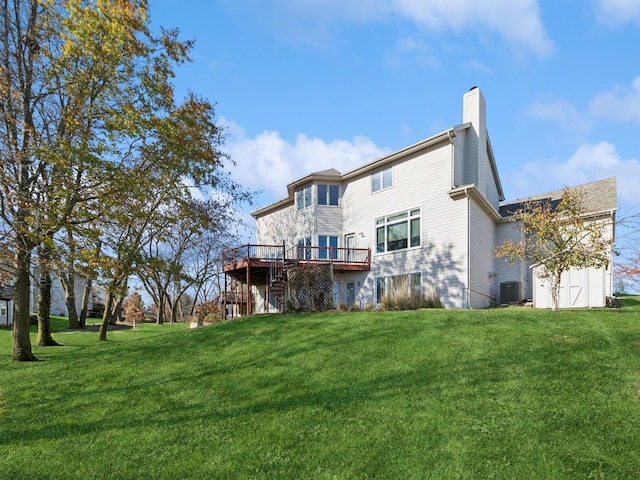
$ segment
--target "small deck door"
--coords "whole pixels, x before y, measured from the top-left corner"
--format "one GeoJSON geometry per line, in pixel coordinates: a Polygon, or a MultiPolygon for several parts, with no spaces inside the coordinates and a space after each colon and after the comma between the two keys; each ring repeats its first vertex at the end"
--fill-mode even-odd
{"type": "Polygon", "coordinates": [[[345,235],[345,246],[347,249],[347,262],[351,262],[354,261],[354,257],[355,257],[354,253],[355,243],[355,235],[353,234],[347,234],[349,235],[345,235]]]}
{"type": "Polygon", "coordinates": [[[346,298],[346,302],[347,306],[351,306],[356,303],[355,302],[355,286],[354,282],[350,282],[346,284],[347,293],[346,298]]]}

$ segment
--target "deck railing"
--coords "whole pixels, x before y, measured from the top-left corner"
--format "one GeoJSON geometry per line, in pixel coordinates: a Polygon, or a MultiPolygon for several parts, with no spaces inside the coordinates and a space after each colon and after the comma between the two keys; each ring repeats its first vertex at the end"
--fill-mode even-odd
{"type": "Polygon", "coordinates": [[[0,285],[0,295],[9,296],[13,296],[14,294],[14,286],[12,286],[0,285]]]}
{"type": "Polygon", "coordinates": [[[240,262],[247,259],[259,260],[267,262],[271,261],[282,260],[285,252],[284,245],[270,245],[249,244],[225,250],[222,254],[222,259],[223,265],[240,262]]]}
{"type": "Polygon", "coordinates": [[[299,246],[292,247],[287,253],[286,259],[298,262],[337,263],[335,264],[356,264],[361,265],[369,263],[370,253],[370,249],[355,248],[335,247],[299,246]]]}
{"type": "Polygon", "coordinates": [[[350,265],[370,265],[370,249],[366,248],[325,247],[297,245],[285,251],[284,245],[270,245],[248,244],[223,251],[222,257],[223,265],[227,265],[241,262],[245,260],[255,260],[267,262],[284,260],[293,263],[307,262],[312,263],[329,263],[350,265]]]}

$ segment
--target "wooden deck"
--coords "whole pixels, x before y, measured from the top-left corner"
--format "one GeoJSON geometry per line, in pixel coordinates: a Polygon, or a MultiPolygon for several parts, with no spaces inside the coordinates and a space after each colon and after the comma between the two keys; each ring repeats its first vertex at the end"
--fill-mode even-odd
{"type": "Polygon", "coordinates": [[[0,285],[0,300],[11,301],[9,300],[14,300],[15,296],[14,295],[14,286],[10,286],[0,285]]]}
{"type": "MultiPolygon", "coordinates": [[[[278,298],[279,308],[283,312],[286,275],[286,270],[293,267],[330,264],[335,272],[360,271],[370,271],[371,259],[370,249],[326,247],[296,246],[287,249],[285,245],[268,245],[248,244],[223,251],[222,264],[225,275],[225,291],[227,291],[227,276],[239,282],[246,291],[246,299],[251,298],[251,286],[266,286],[265,309],[269,296],[273,294],[278,298]]],[[[251,314],[255,307],[252,300],[246,303],[246,313],[251,314]]],[[[225,313],[227,310],[227,302],[225,297],[225,313]]]]}
{"type": "Polygon", "coordinates": [[[284,268],[317,264],[332,264],[335,271],[370,271],[371,254],[369,249],[301,246],[296,246],[287,250],[284,245],[266,245],[248,244],[242,246],[226,250],[222,258],[224,272],[237,279],[245,280],[247,267],[251,270],[251,276],[253,283],[257,284],[261,281],[268,282],[268,271],[273,268],[275,264],[280,264],[284,268]]]}

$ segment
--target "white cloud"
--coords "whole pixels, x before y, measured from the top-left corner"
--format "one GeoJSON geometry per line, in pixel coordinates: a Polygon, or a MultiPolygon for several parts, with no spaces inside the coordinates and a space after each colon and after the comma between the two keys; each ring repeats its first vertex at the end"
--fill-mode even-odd
{"type": "Polygon", "coordinates": [[[582,184],[614,176],[617,177],[617,186],[620,202],[629,207],[640,203],[640,189],[638,189],[637,180],[640,176],[640,160],[636,158],[623,160],[617,152],[615,145],[605,141],[594,144],[588,143],[581,144],[572,156],[565,161],[554,160],[529,162],[517,173],[518,179],[514,178],[514,183],[520,183],[520,190],[526,181],[528,191],[519,190],[518,198],[555,190],[560,188],[582,184]],[[534,191],[530,191],[532,184],[536,186],[534,191]]]}
{"type": "MultiPolygon", "coordinates": [[[[304,2],[297,0],[280,0],[261,3],[251,2],[251,13],[260,18],[274,33],[296,41],[305,40],[309,42],[326,41],[333,26],[346,21],[363,23],[373,21],[386,22],[398,19],[407,20],[431,32],[452,32],[459,33],[469,31],[480,33],[488,31],[496,33],[503,37],[510,46],[520,53],[531,54],[545,58],[553,52],[554,47],[546,32],[540,17],[538,0],[375,0],[308,0],[304,2]]],[[[243,4],[234,2],[232,8],[241,10],[243,4]]]]}
{"type": "Polygon", "coordinates": [[[535,118],[554,121],[566,129],[577,131],[584,131],[590,129],[590,125],[585,116],[569,103],[562,100],[546,103],[536,102],[529,107],[528,114],[535,118]]]}
{"type": "Polygon", "coordinates": [[[426,2],[422,0],[393,0],[391,9],[397,13],[405,16],[417,23],[435,31],[452,30],[458,32],[468,28],[480,31],[485,30],[496,31],[515,47],[544,58],[553,52],[553,44],[547,35],[539,15],[538,1],[534,0],[485,0],[481,2],[474,0],[446,0],[426,2]]]}
{"type": "Polygon", "coordinates": [[[640,77],[636,77],[632,82],[631,87],[617,86],[610,90],[599,94],[591,101],[590,110],[594,115],[608,119],[623,122],[635,122],[640,123],[640,77]]]}
{"type": "Polygon", "coordinates": [[[298,135],[293,144],[282,138],[278,132],[265,131],[253,138],[248,138],[242,128],[232,122],[226,122],[229,128],[230,136],[225,149],[236,162],[236,166],[230,169],[234,180],[254,190],[263,191],[266,195],[265,202],[272,202],[286,197],[288,184],[306,175],[327,169],[334,168],[343,173],[382,156],[389,152],[377,146],[365,136],[358,136],[351,140],[336,140],[329,142],[302,134],[298,135]]]}
{"type": "Polygon", "coordinates": [[[637,0],[595,0],[595,8],[598,21],[607,25],[614,25],[623,24],[629,22],[640,22],[640,2],[637,0]]]}

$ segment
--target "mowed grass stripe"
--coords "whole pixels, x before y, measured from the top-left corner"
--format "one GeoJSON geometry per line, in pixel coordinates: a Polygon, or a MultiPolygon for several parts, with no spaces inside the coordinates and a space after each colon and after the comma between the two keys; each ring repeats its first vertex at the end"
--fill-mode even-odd
{"type": "Polygon", "coordinates": [[[410,312],[369,312],[258,316],[192,331],[181,325],[143,325],[134,331],[109,332],[109,342],[98,342],[95,333],[55,334],[64,347],[33,348],[43,362],[28,364],[10,362],[10,331],[0,331],[0,454],[0,478],[492,478],[640,478],[640,398],[640,311],[636,298],[629,298],[622,310],[538,311],[516,308],[474,311],[427,310],[410,312]]]}

